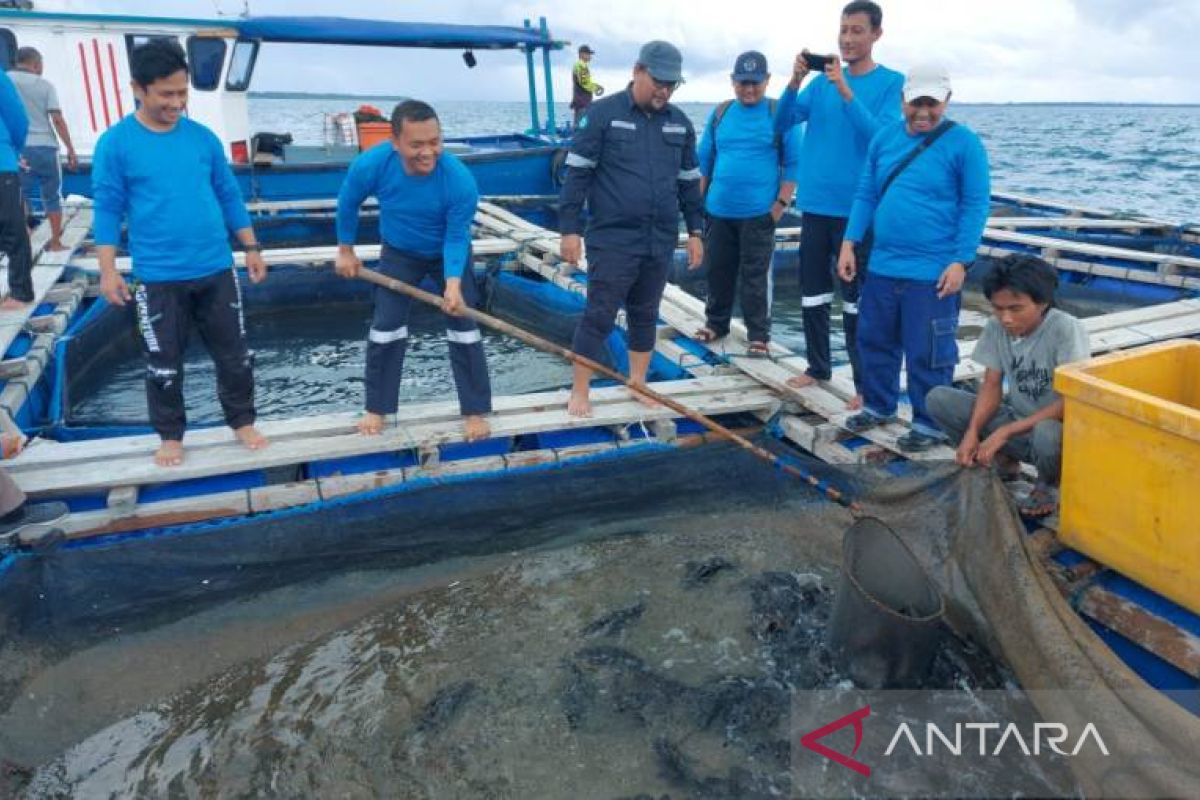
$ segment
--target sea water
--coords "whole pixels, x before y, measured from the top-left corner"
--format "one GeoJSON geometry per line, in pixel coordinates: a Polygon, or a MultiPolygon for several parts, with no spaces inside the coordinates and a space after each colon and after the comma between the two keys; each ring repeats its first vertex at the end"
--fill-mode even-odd
{"type": "MultiPolygon", "coordinates": [[[[789,741],[782,723],[790,690],[841,686],[822,646],[835,579],[836,541],[810,536],[806,520],[837,512],[829,506],[746,504],[728,491],[699,493],[692,508],[555,522],[562,528],[530,552],[494,553],[399,570],[345,571],[214,606],[147,629],[115,630],[102,641],[0,648],[0,796],[312,796],[495,797],[780,796],[796,790],[788,770],[789,741]]],[[[1193,218],[1200,110],[1120,107],[956,107],[954,114],[985,135],[998,187],[1181,221],[1193,218]]],[[[260,363],[267,384],[327,372],[337,386],[310,398],[334,410],[356,404],[365,308],[317,335],[285,312],[268,325],[305,344],[260,363]]],[[[321,112],[347,110],[354,100],[255,100],[255,128],[294,132],[299,141],[319,142],[321,112]]],[[[938,668],[945,685],[976,688],[1007,685],[1005,669],[960,641],[941,653],[938,668]]],[[[439,104],[449,135],[524,127],[520,104],[439,104]]],[[[426,362],[415,347],[409,388],[427,384],[444,396],[449,386],[432,319],[415,326],[431,340],[426,362]]],[[[527,365],[512,382],[494,373],[498,391],[524,391],[564,382],[566,374],[522,351],[511,363],[527,365]]],[[[129,373],[125,392],[141,401],[136,375],[129,373]]],[[[799,325],[794,314],[783,312],[784,330],[799,325]]],[[[700,121],[708,107],[684,105],[700,121]]]]}

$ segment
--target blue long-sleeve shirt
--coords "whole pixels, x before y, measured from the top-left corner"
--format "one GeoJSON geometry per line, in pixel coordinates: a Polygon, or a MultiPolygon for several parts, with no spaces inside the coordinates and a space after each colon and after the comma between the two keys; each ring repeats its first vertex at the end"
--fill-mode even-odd
{"type": "Polygon", "coordinates": [[[713,126],[716,110],[710,114],[699,144],[699,159],[702,176],[711,179],[705,199],[707,211],[714,216],[732,219],[746,219],[764,215],[770,211],[777,198],[781,181],[798,181],[801,146],[803,135],[799,126],[791,126],[776,139],[774,120],[770,113],[771,101],[763,99],[751,107],[735,101],[729,105],[715,131],[713,126]]]}
{"type": "Polygon", "coordinates": [[[429,259],[442,258],[445,278],[462,277],[469,256],[471,241],[471,226],[478,204],[479,195],[475,178],[456,156],[443,152],[433,172],[426,176],[410,175],[405,172],[401,158],[388,140],[362,153],[351,163],[339,193],[337,211],[337,234],[339,244],[353,245],[357,237],[359,208],[367,197],[374,195],[379,201],[381,239],[393,247],[429,259]]]}
{"type": "Polygon", "coordinates": [[[872,71],[860,76],[853,76],[846,67],[843,73],[855,97],[849,104],[844,101],[833,83],[823,74],[817,76],[800,92],[788,87],[781,96],[775,122],[781,130],[800,123],[807,123],[802,148],[796,200],[796,206],[805,212],[838,217],[849,217],[858,179],[869,143],[881,127],[901,118],[901,91],[905,80],[902,74],[878,64],[872,71]]]}
{"type": "Polygon", "coordinates": [[[881,201],[879,192],[888,175],[922,140],[926,134],[911,135],[903,121],[882,129],[871,142],[844,239],[860,243],[869,225],[874,224],[874,239],[869,268],[872,273],[894,278],[933,281],[953,262],[968,264],[974,260],[990,212],[990,176],[987,155],[979,136],[962,124],[955,125],[909,164],[893,182],[881,201]]]}
{"type": "Polygon", "coordinates": [[[228,233],[250,227],[251,221],[219,138],[204,125],[184,117],[168,132],[151,131],[131,114],[106,131],[97,143],[93,158],[94,230],[96,245],[119,245],[122,221],[128,215],[129,247],[135,277],[146,283],[197,279],[231,267],[233,260],[228,233]]]}
{"type": "Polygon", "coordinates": [[[29,125],[29,121],[24,104],[12,80],[4,71],[0,69],[0,133],[0,172],[17,172],[19,155],[24,145],[29,125]]]}

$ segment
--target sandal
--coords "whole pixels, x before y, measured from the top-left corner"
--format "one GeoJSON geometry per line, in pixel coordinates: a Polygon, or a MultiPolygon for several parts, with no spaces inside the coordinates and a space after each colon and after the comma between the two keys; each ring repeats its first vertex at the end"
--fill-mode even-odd
{"type": "Polygon", "coordinates": [[[702,343],[712,343],[723,337],[710,328],[706,326],[699,329],[693,334],[692,338],[702,343]]]}
{"type": "Polygon", "coordinates": [[[1031,492],[1018,502],[1018,510],[1021,516],[1035,519],[1049,516],[1057,512],[1058,502],[1058,493],[1056,488],[1044,485],[1038,483],[1031,492]]]}
{"type": "Polygon", "coordinates": [[[770,358],[770,354],[769,343],[762,341],[750,341],[747,347],[746,356],[753,358],[770,358]]]}

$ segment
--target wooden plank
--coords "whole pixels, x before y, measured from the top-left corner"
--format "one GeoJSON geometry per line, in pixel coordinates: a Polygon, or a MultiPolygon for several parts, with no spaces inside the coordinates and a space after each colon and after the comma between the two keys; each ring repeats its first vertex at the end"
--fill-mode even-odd
{"type": "MultiPolygon", "coordinates": [[[[336,259],[338,247],[334,246],[289,248],[273,248],[262,250],[263,259],[270,266],[288,265],[307,266],[322,266],[333,263],[336,259]]],[[[474,240],[472,246],[473,256],[493,256],[517,252],[520,245],[514,241],[493,237],[474,240]]],[[[94,255],[72,257],[70,267],[93,273],[99,273],[98,257],[94,255]]],[[[377,244],[356,245],[356,252],[363,261],[377,261],[380,256],[381,246],[377,244]]],[[[126,273],[131,271],[131,259],[127,256],[117,256],[116,265],[119,272],[126,273]]],[[[245,253],[240,251],[234,251],[234,264],[240,269],[245,268],[245,253]]]]}
{"type": "MultiPolygon", "coordinates": [[[[13,341],[23,330],[36,308],[43,303],[48,292],[58,283],[67,260],[87,234],[91,223],[91,210],[80,210],[65,224],[62,239],[66,250],[51,253],[44,252],[32,268],[32,278],[35,298],[33,302],[19,309],[0,310],[0,355],[6,354],[13,341]]],[[[7,287],[7,269],[0,270],[0,286],[7,287]]]]}
{"type": "Polygon", "coordinates": [[[1193,315],[1200,315],[1200,300],[1194,299],[1184,300],[1125,310],[1083,319],[1081,321],[1090,333],[1115,329],[1131,325],[1137,325],[1156,320],[1193,315]]]}
{"type": "MultiPolygon", "coordinates": [[[[11,473],[18,474],[23,470],[52,465],[84,464],[115,459],[149,457],[160,446],[157,435],[142,435],[63,443],[39,439],[32,441],[20,455],[5,464],[11,473]]],[[[355,433],[360,412],[345,412],[336,414],[262,421],[257,426],[274,444],[297,439],[311,440],[355,433]]],[[[686,380],[653,382],[651,387],[685,404],[712,392],[749,391],[760,387],[756,381],[741,375],[725,375],[686,380]]],[[[566,390],[494,397],[492,421],[502,417],[565,408],[568,395],[566,390]]],[[[397,427],[442,421],[461,423],[461,415],[457,401],[405,404],[390,421],[397,427]]],[[[186,440],[188,454],[212,447],[222,448],[236,442],[231,431],[222,426],[189,431],[186,440]]],[[[598,387],[592,393],[593,405],[598,408],[629,401],[630,392],[622,386],[598,387]]]]}
{"type": "Polygon", "coordinates": [[[93,511],[72,513],[58,525],[70,539],[83,538],[108,533],[116,533],[244,515],[250,512],[247,491],[243,489],[208,495],[190,497],[138,506],[129,513],[117,512],[107,508],[93,511]]]}
{"type": "Polygon", "coordinates": [[[1080,612],[1153,653],[1194,678],[1200,678],[1200,639],[1176,625],[1100,586],[1090,586],[1078,594],[1074,604],[1080,612]]]}
{"type": "MultiPolygon", "coordinates": [[[[264,450],[250,451],[233,442],[189,450],[184,465],[168,469],[158,468],[147,453],[68,463],[21,464],[19,459],[11,462],[10,474],[29,495],[82,493],[125,485],[144,485],[328,459],[463,442],[461,419],[407,424],[387,428],[379,437],[364,437],[354,432],[274,441],[264,450]]],[[[678,415],[665,407],[649,408],[634,399],[595,405],[593,417],[577,418],[566,413],[565,402],[556,402],[551,408],[527,413],[498,416],[490,419],[494,438],[546,431],[621,424],[672,418],[678,415]]],[[[776,407],[778,399],[769,391],[761,388],[754,390],[734,390],[690,396],[686,404],[707,416],[776,407]]]]}
{"type": "MultiPolygon", "coordinates": [[[[992,196],[997,199],[1033,208],[1062,211],[1078,216],[1090,216],[1111,219],[1117,216],[1113,212],[1074,204],[1063,201],[1053,200],[1017,193],[1005,191],[993,191],[992,196]]],[[[1131,219],[1150,220],[1145,217],[1131,217],[1131,219]]]]}
{"type": "Polygon", "coordinates": [[[260,513],[314,503],[322,499],[320,491],[315,481],[309,480],[253,488],[249,489],[249,509],[251,513],[260,513]]]}
{"type": "Polygon", "coordinates": [[[984,239],[1047,249],[1057,252],[1070,252],[1117,260],[1131,261],[1145,264],[1166,265],[1196,270],[1200,270],[1200,259],[1186,256],[1148,252],[1106,245],[1102,245],[990,228],[985,228],[984,239]]]}
{"type": "MultiPolygon", "coordinates": [[[[499,456],[490,456],[446,462],[436,472],[414,468],[401,468],[349,475],[333,475],[311,480],[143,504],[132,509],[107,509],[71,514],[61,525],[68,538],[77,539],[117,532],[123,532],[216,519],[297,507],[315,502],[354,495],[419,478],[433,479],[517,468],[539,464],[563,462],[618,448],[616,443],[595,443],[574,448],[544,449],[499,456]]],[[[681,437],[680,447],[703,441],[703,436],[681,437]]]]}
{"type": "Polygon", "coordinates": [[[29,364],[23,356],[18,358],[8,359],[0,362],[0,380],[9,380],[13,378],[24,376],[28,373],[29,364]]]}
{"type": "Polygon", "coordinates": [[[1079,230],[1115,231],[1157,231],[1168,232],[1177,230],[1179,226],[1169,223],[1151,220],[1110,218],[1104,219],[1077,217],[1051,216],[1015,217],[991,216],[987,222],[988,227],[1004,229],[1028,229],[1051,228],[1079,230]]]}

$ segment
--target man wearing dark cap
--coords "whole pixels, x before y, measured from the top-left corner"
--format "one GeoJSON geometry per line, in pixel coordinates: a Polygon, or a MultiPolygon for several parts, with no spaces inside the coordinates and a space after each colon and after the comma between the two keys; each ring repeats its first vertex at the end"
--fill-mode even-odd
{"type": "MultiPolygon", "coordinates": [[[[633,79],[625,90],[596,102],[581,120],[566,161],[567,175],[559,202],[562,259],[576,265],[582,254],[582,208],[586,199],[590,213],[586,235],[589,260],[586,308],[574,335],[573,350],[596,361],[605,361],[605,341],[612,331],[619,308],[624,305],[627,320],[630,379],[644,384],[655,342],[658,309],[677,242],[681,209],[688,229],[687,255],[690,267],[703,260],[701,176],[697,161],[694,130],[688,117],[668,100],[681,81],[682,56],[677,48],[660,39],[643,45],[633,71],[633,79]]],[[[590,416],[589,383],[593,371],[576,363],[568,412],[577,416],[590,416]]]]}
{"type": "Polygon", "coordinates": [[[796,187],[801,141],[800,127],[792,126],[782,133],[774,131],[774,101],[764,98],[770,77],[765,56],[755,50],[737,56],[731,78],[736,101],[724,101],[712,112],[700,142],[701,188],[710,219],[704,236],[708,287],[705,326],[694,334],[700,341],[711,342],[728,335],[735,291],[741,276],[741,306],[748,332],[748,356],[768,356],[770,325],[770,272],[776,224],[789,204],[796,187]]]}
{"type": "Polygon", "coordinates": [[[574,112],[574,123],[576,127],[595,97],[603,95],[603,87],[592,80],[590,73],[589,63],[594,52],[589,45],[585,44],[578,49],[578,59],[574,64],[572,72],[573,94],[570,107],[574,112]]]}

